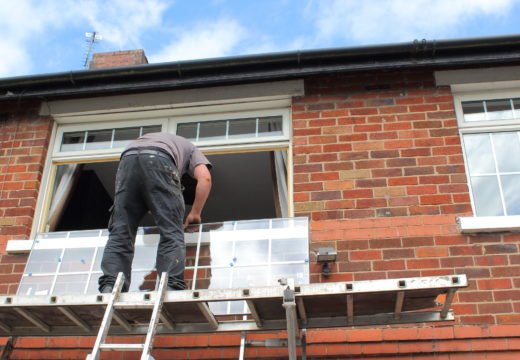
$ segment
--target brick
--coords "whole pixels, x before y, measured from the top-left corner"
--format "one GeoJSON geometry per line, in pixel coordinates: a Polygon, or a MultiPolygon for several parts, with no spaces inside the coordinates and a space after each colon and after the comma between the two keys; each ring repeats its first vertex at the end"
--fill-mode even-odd
{"type": "Polygon", "coordinates": [[[492,245],[488,245],[484,246],[484,253],[487,254],[491,254],[510,253],[517,253],[518,251],[518,246],[515,244],[494,244],[492,245]]]}
{"type": "Polygon", "coordinates": [[[413,260],[407,260],[407,268],[410,269],[424,269],[435,268],[439,268],[440,264],[438,259],[419,259],[421,260],[415,259],[411,259],[413,260]]]}
{"type": "Polygon", "coordinates": [[[383,261],[374,261],[373,264],[373,269],[377,271],[401,270],[403,270],[406,268],[404,260],[385,260],[383,261]]]}
{"type": "Polygon", "coordinates": [[[419,257],[443,257],[448,256],[449,250],[447,247],[423,247],[415,249],[415,252],[418,258],[419,257]]]}

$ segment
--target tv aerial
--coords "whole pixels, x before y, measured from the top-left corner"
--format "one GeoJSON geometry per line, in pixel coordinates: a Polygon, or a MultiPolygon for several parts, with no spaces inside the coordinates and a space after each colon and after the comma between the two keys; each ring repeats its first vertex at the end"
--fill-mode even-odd
{"type": "Polygon", "coordinates": [[[102,40],[102,38],[100,34],[94,31],[95,32],[86,32],[85,35],[87,46],[87,51],[85,55],[85,60],[83,66],[85,69],[87,66],[95,44],[96,43],[101,40],[102,40]]]}

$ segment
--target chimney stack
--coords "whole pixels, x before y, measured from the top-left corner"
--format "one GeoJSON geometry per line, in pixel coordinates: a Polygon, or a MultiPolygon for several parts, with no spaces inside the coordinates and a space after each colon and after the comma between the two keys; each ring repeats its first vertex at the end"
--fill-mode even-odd
{"type": "Polygon", "coordinates": [[[92,59],[89,65],[89,69],[98,69],[120,67],[138,65],[148,64],[148,61],[145,55],[144,50],[140,49],[139,50],[119,51],[100,53],[94,53],[92,59]]]}

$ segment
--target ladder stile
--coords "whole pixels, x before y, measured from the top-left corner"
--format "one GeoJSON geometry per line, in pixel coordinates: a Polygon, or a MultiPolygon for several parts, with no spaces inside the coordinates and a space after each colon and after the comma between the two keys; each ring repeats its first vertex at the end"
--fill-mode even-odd
{"type": "Polygon", "coordinates": [[[159,320],[166,291],[168,283],[168,272],[162,272],[159,284],[159,288],[157,292],[157,297],[152,313],[145,342],[143,348],[143,352],[141,356],[141,360],[145,360],[149,359],[157,326],[159,320]]]}
{"type": "Polygon", "coordinates": [[[112,293],[110,295],[109,301],[103,318],[101,324],[92,352],[92,353],[87,356],[87,360],[99,360],[101,346],[104,342],[109,330],[111,321],[115,310],[114,308],[114,304],[122,289],[124,281],[124,277],[123,273],[119,273],[116,280],[112,293]]]}

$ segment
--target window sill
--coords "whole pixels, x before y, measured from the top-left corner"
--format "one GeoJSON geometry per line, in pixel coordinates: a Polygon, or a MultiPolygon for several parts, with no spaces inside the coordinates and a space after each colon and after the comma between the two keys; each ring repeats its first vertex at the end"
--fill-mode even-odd
{"type": "Polygon", "coordinates": [[[498,216],[476,217],[460,217],[456,219],[460,230],[462,233],[466,233],[497,232],[520,232],[520,214],[515,216],[498,216]]]}
{"type": "Polygon", "coordinates": [[[29,253],[32,248],[34,240],[8,240],[6,248],[6,253],[9,254],[22,254],[29,253]]]}

